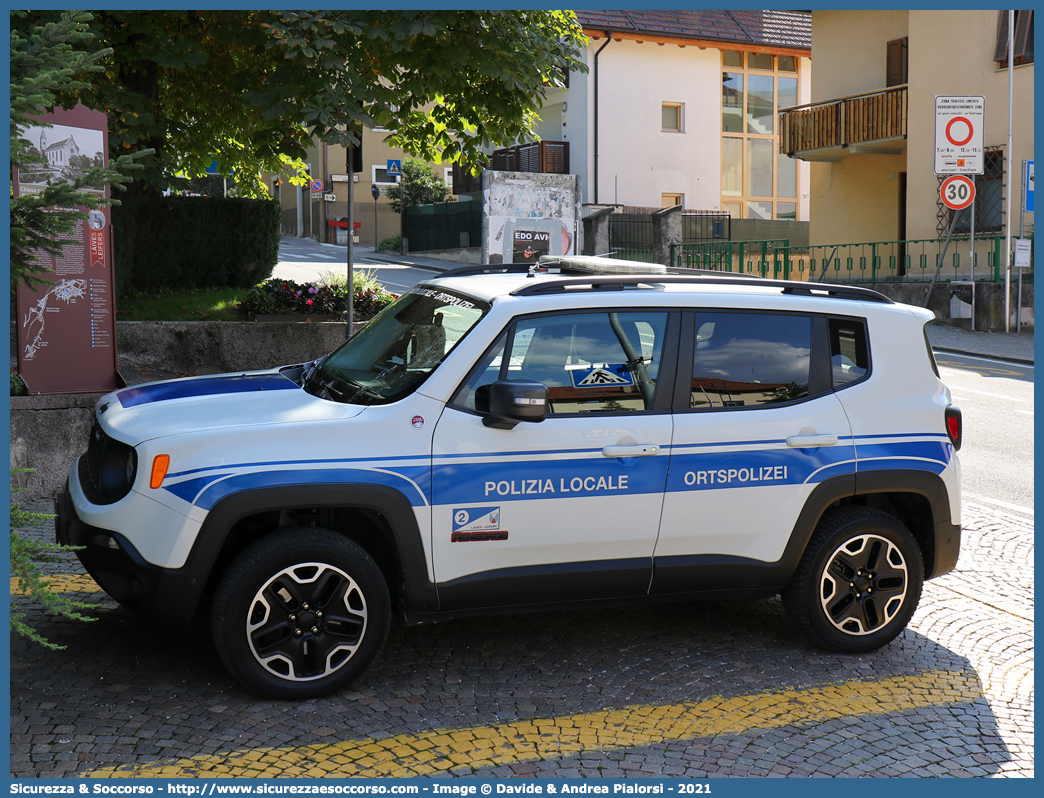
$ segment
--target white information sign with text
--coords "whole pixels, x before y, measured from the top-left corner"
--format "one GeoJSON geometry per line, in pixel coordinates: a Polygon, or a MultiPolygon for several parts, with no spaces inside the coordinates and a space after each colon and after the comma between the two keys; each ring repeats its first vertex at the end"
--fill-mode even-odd
{"type": "Polygon", "coordinates": [[[984,96],[935,96],[935,175],[965,174],[982,174],[984,169],[983,129],[984,125],[984,96]]]}

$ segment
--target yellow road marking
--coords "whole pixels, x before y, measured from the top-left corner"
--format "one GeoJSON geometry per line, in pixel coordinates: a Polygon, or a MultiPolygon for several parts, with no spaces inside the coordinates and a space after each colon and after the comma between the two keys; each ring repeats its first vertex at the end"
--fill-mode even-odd
{"type": "MultiPolygon", "coordinates": [[[[85,574],[71,574],[65,575],[44,576],[44,581],[50,581],[49,589],[54,592],[102,592],[102,590],[92,578],[85,574]]],[[[10,595],[26,595],[26,591],[20,589],[18,578],[10,578],[10,595]]]]}
{"type": "Polygon", "coordinates": [[[1005,376],[1024,376],[1026,372],[1008,369],[984,366],[970,365],[967,363],[942,360],[937,356],[936,360],[938,365],[947,366],[978,372],[983,376],[990,374],[1005,376]]]}
{"type": "Polygon", "coordinates": [[[884,714],[983,698],[982,686],[975,675],[935,669],[917,675],[888,678],[877,681],[852,681],[813,688],[730,697],[714,697],[699,702],[662,706],[638,706],[546,719],[525,720],[485,727],[435,730],[380,739],[367,739],[292,748],[261,748],[188,758],[125,769],[105,768],[84,773],[84,777],[128,777],[141,778],[298,776],[408,777],[450,770],[460,766],[489,767],[530,760],[553,759],[590,750],[631,748],[661,741],[695,739],[839,718],[884,714]]]}

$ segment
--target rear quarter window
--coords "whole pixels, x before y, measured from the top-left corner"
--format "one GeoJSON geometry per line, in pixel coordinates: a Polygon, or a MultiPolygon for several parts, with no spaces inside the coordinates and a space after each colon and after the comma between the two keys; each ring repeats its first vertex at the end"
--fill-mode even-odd
{"type": "Polygon", "coordinates": [[[829,325],[832,382],[835,389],[840,388],[865,378],[870,373],[870,355],[865,320],[859,319],[830,318],[829,325]]]}

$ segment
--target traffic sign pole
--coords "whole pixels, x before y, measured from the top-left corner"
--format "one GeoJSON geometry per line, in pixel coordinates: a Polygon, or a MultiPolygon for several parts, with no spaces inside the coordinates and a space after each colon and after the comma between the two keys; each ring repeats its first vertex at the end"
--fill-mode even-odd
{"type": "Polygon", "coordinates": [[[354,197],[354,175],[352,169],[354,155],[353,148],[349,147],[346,152],[349,176],[347,198],[347,251],[346,255],[347,265],[347,289],[348,295],[346,339],[351,338],[353,331],[353,308],[354,300],[353,267],[354,248],[353,244],[354,234],[353,219],[354,197]]]}
{"type": "Polygon", "coordinates": [[[970,208],[970,278],[972,295],[971,326],[971,330],[975,332],[975,228],[975,212],[974,191],[970,208]]]}

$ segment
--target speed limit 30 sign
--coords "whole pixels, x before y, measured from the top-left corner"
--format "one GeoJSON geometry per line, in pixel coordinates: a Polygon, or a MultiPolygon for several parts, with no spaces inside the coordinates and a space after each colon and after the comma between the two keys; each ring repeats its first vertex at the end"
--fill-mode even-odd
{"type": "Polygon", "coordinates": [[[946,207],[955,210],[961,210],[970,206],[975,198],[975,187],[973,179],[963,175],[954,175],[947,178],[942,182],[940,192],[942,201],[946,207]]]}

